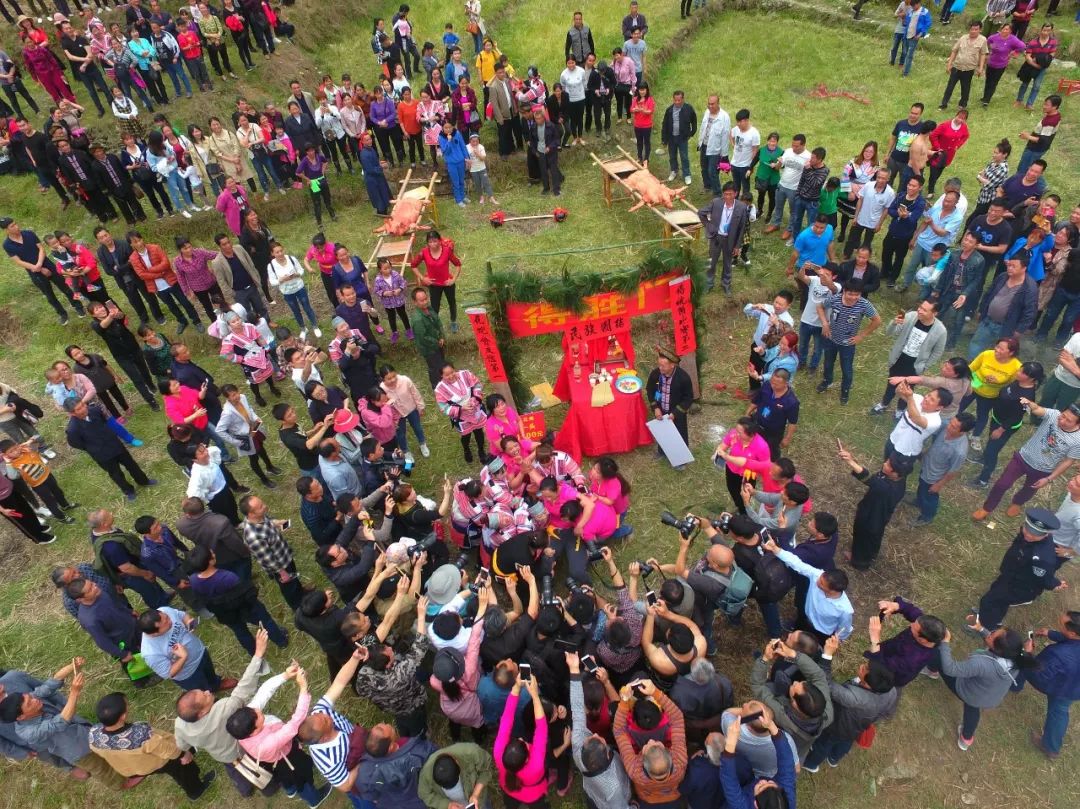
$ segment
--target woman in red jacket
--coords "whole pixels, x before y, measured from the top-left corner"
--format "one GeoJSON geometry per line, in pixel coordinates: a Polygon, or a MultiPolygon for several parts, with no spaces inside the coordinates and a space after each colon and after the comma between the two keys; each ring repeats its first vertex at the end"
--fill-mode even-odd
{"type": "Polygon", "coordinates": [[[957,152],[967,141],[970,135],[967,124],[968,112],[966,108],[959,108],[952,119],[940,123],[930,134],[930,140],[933,151],[929,160],[929,179],[928,192],[933,195],[936,182],[944,171],[953,161],[957,152]]]}
{"type": "Polygon", "coordinates": [[[456,279],[460,274],[462,263],[455,253],[453,240],[441,238],[439,231],[433,230],[428,233],[426,247],[410,261],[419,286],[428,287],[431,298],[431,307],[438,316],[444,293],[449,303],[451,332],[457,332],[456,279]],[[416,270],[420,263],[424,263],[426,272],[423,276],[416,270]],[[451,263],[457,268],[454,272],[449,271],[451,263]]]}

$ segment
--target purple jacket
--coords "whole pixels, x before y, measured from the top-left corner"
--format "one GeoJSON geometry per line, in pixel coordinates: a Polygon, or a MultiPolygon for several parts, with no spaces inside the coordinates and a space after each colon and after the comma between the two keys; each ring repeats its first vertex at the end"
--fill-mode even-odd
{"type": "Polygon", "coordinates": [[[382,102],[376,101],[371,103],[369,110],[369,119],[378,126],[385,123],[388,128],[391,128],[397,124],[397,116],[396,107],[393,101],[384,96],[382,102]]]}
{"type": "MultiPolygon", "coordinates": [[[[916,679],[920,672],[935,656],[936,649],[921,645],[912,633],[910,627],[895,636],[882,642],[877,653],[866,651],[863,656],[868,659],[877,660],[894,673],[894,685],[899,689],[916,679]]],[[[898,613],[911,622],[915,621],[924,613],[918,607],[898,597],[895,600],[899,607],[898,613]]]]}

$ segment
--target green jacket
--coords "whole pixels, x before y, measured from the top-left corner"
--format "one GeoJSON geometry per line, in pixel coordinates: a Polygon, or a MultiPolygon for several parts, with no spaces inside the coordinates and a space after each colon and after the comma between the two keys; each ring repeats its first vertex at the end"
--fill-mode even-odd
{"type": "Polygon", "coordinates": [[[94,553],[94,568],[116,584],[123,584],[123,573],[106,559],[102,553],[102,547],[109,542],[119,542],[133,557],[140,558],[142,540],[134,534],[117,530],[114,530],[106,534],[97,535],[91,534],[91,541],[94,553]]]}
{"type": "Polygon", "coordinates": [[[436,784],[432,775],[436,759],[444,755],[451,756],[460,768],[460,782],[468,799],[477,783],[485,783],[485,791],[492,795],[498,784],[494,771],[492,755],[476,744],[462,742],[442,748],[428,758],[420,772],[418,786],[418,794],[423,803],[431,809],[448,809],[449,801],[441,787],[436,784]]]}
{"type": "Polygon", "coordinates": [[[428,356],[436,353],[439,349],[438,340],[444,339],[443,328],[439,316],[433,309],[429,309],[427,313],[417,309],[411,321],[414,333],[414,341],[419,352],[423,356],[428,356]]]}

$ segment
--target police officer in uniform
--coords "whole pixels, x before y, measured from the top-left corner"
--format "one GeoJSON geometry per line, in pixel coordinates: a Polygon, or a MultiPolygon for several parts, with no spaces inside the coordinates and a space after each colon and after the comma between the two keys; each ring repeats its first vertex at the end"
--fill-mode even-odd
{"type": "MultiPolygon", "coordinates": [[[[1055,577],[1056,555],[1052,532],[1060,528],[1060,521],[1053,512],[1043,508],[1032,508],[1027,510],[1022,528],[1006,552],[999,567],[999,574],[979,603],[977,619],[982,626],[991,631],[998,628],[1010,607],[1030,604],[1046,590],[1062,590],[1068,585],[1055,577]]],[[[968,626],[968,632],[975,632],[974,627],[968,626]]]]}

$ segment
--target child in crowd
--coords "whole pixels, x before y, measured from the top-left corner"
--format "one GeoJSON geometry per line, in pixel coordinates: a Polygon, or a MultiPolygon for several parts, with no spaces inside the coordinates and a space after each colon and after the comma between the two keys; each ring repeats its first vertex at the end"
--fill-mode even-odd
{"type": "Polygon", "coordinates": [[[18,472],[22,479],[45,505],[54,518],[65,524],[71,524],[76,521],[64,512],[77,508],[77,504],[69,501],[49,467],[46,460],[31,446],[31,442],[17,443],[11,439],[2,439],[0,443],[0,450],[6,463],[18,472]]]}
{"type": "Polygon", "coordinates": [[[373,283],[374,295],[383,305],[387,313],[391,330],[391,343],[397,343],[399,336],[396,321],[400,318],[408,339],[413,339],[413,334],[405,308],[405,292],[407,284],[400,272],[394,268],[389,258],[382,258],[378,259],[376,276],[373,283]]]}
{"type": "Polygon", "coordinates": [[[435,44],[426,40],[422,47],[421,63],[426,75],[428,83],[431,83],[432,71],[439,66],[440,62],[434,54],[435,44]]]}
{"type": "Polygon", "coordinates": [[[939,242],[932,247],[928,264],[918,270],[915,275],[915,280],[920,286],[920,301],[929,298],[948,261],[948,248],[945,243],[939,242]]]}
{"type": "Polygon", "coordinates": [[[745,267],[750,267],[751,233],[751,226],[757,219],[758,212],[751,193],[745,191],[739,199],[748,206],[748,219],[749,223],[744,230],[743,241],[740,252],[740,258],[745,267]]]}
{"type": "Polygon", "coordinates": [[[837,226],[838,218],[837,212],[841,181],[839,176],[833,176],[828,179],[819,194],[819,202],[818,213],[827,216],[830,224],[835,231],[837,226]]]}
{"type": "Polygon", "coordinates": [[[485,194],[489,197],[492,204],[497,205],[493,190],[487,170],[486,161],[486,150],[480,141],[479,133],[474,132],[470,134],[470,139],[467,149],[469,160],[469,171],[474,188],[479,195],[479,204],[485,204],[485,194]]]}
{"type": "MultiPolygon", "coordinates": [[[[449,62],[451,58],[451,54],[454,48],[459,45],[460,37],[454,31],[453,23],[448,22],[445,25],[444,33],[442,39],[445,49],[445,61],[449,62]]],[[[430,72],[429,74],[429,82],[430,80],[430,72]]]]}

